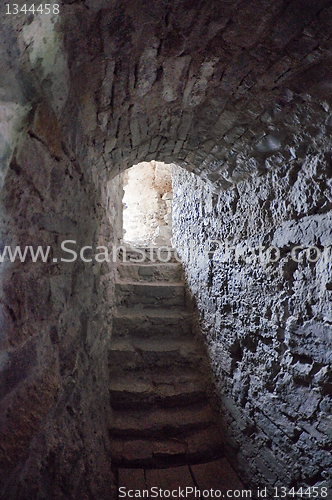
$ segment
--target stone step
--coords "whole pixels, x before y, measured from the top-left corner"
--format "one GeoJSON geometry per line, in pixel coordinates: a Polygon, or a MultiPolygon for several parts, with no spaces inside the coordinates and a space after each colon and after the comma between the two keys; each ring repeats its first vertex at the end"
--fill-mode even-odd
{"type": "Polygon", "coordinates": [[[121,373],[125,372],[149,369],[150,368],[156,370],[169,367],[173,369],[177,365],[184,367],[196,367],[198,370],[200,364],[204,358],[204,353],[200,345],[190,340],[173,340],[165,339],[161,341],[158,340],[152,339],[136,339],[132,342],[127,339],[113,339],[108,356],[109,368],[111,374],[115,372],[121,373]]]}
{"type": "Polygon", "coordinates": [[[130,467],[142,466],[161,467],[172,464],[193,462],[205,459],[219,458],[223,448],[215,426],[216,414],[208,404],[209,382],[206,378],[208,373],[205,349],[194,334],[194,319],[188,307],[185,287],[181,280],[181,266],[177,264],[158,264],[145,261],[141,264],[119,263],[118,268],[118,280],[115,287],[117,309],[114,317],[111,346],[108,355],[110,378],[109,394],[112,411],[110,430],[113,464],[130,467]]]}
{"type": "Polygon", "coordinates": [[[129,376],[113,377],[110,382],[110,399],[112,408],[117,409],[121,409],[125,408],[129,409],[140,408],[150,406],[168,407],[181,406],[206,400],[206,396],[205,383],[192,372],[186,376],[179,377],[173,376],[170,378],[168,373],[162,374],[158,377],[152,374],[152,376],[143,378],[129,376]]]}
{"type": "Polygon", "coordinates": [[[216,425],[212,424],[211,426],[201,430],[189,432],[185,437],[179,436],[169,439],[162,440],[156,439],[123,439],[118,437],[112,438],[111,447],[111,453],[112,465],[123,467],[133,467],[160,468],[176,465],[192,464],[221,458],[224,454],[224,444],[220,436],[220,430],[216,425]]]}
{"type": "Polygon", "coordinates": [[[169,263],[165,264],[159,263],[154,264],[148,263],[143,264],[123,263],[119,263],[117,270],[117,281],[123,281],[140,282],[144,281],[155,282],[161,281],[168,282],[179,282],[183,281],[183,272],[181,264],[177,263],[169,263]]]}
{"type": "Polygon", "coordinates": [[[177,408],[171,408],[143,409],[134,411],[130,410],[114,410],[109,430],[111,436],[123,436],[127,439],[136,437],[143,438],[147,437],[151,438],[166,439],[174,436],[185,435],[188,431],[204,429],[210,426],[215,420],[215,415],[210,406],[206,404],[193,404],[177,408]]]}
{"type": "Polygon", "coordinates": [[[118,262],[124,262],[140,264],[145,263],[181,263],[177,253],[176,249],[165,247],[130,247],[122,246],[118,252],[117,257],[118,262]]]}
{"type": "Polygon", "coordinates": [[[186,298],[185,287],[179,283],[148,283],[126,282],[121,282],[115,283],[115,289],[116,305],[124,307],[154,308],[185,307],[186,303],[186,298]]]}
{"type": "Polygon", "coordinates": [[[155,338],[159,337],[176,338],[183,336],[187,336],[192,334],[192,317],[189,311],[186,309],[173,308],[169,310],[163,309],[143,309],[122,307],[116,310],[113,320],[113,326],[112,339],[128,336],[135,336],[135,338],[148,338],[152,336],[155,338]]]}

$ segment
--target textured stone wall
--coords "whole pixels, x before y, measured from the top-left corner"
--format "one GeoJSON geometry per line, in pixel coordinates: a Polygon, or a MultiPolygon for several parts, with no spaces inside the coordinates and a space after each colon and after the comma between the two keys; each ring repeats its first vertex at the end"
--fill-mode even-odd
{"type": "MultiPolygon", "coordinates": [[[[107,422],[109,414],[108,394],[107,346],[110,338],[114,268],[114,262],[84,262],[79,258],[71,263],[60,259],[72,259],[73,255],[60,249],[64,240],[76,241],[66,246],[78,252],[83,245],[93,246],[92,255],[98,245],[112,246],[121,236],[122,190],[120,178],[109,181],[99,155],[88,156],[89,146],[83,137],[82,117],[71,123],[71,107],[66,103],[69,93],[69,71],[56,16],[35,17],[7,16],[1,14],[1,77],[0,135],[1,145],[1,178],[0,213],[1,253],[7,245],[13,249],[19,244],[23,253],[25,246],[51,248],[47,262],[32,262],[29,249],[24,262],[11,262],[6,256],[0,266],[0,498],[8,500],[34,498],[110,498],[113,480],[109,464],[107,422]],[[60,119],[71,126],[62,133],[60,119]]],[[[89,257],[89,250],[83,256],[89,257]]]]}
{"type": "Polygon", "coordinates": [[[114,262],[98,262],[95,258],[97,245],[111,247],[122,235],[122,188],[120,176],[110,181],[103,160],[87,137],[93,114],[88,118],[73,99],[77,82],[72,80],[72,74],[63,42],[59,15],[5,15],[5,4],[1,4],[0,70],[0,131],[1,169],[0,220],[1,254],[5,247],[25,246],[51,248],[46,263],[40,257],[33,263],[29,251],[24,262],[11,262],[6,256],[0,266],[0,498],[5,500],[50,499],[109,499],[112,494],[113,479],[110,467],[107,425],[109,415],[107,347],[110,340],[115,268],[114,262]],[[86,260],[92,255],[91,263],[79,258],[72,262],[73,254],[60,248],[63,240],[72,240],[65,246],[78,253],[82,246],[92,246],[83,253],[86,260]]]}
{"type": "MultiPolygon", "coordinates": [[[[175,162],[207,180],[205,204],[200,183],[190,199],[186,191],[182,196],[189,209],[182,221],[189,237],[191,217],[196,240],[216,230],[215,221],[226,218],[232,242],[262,233],[267,243],[274,241],[285,248],[304,235],[319,232],[319,245],[325,245],[320,214],[329,209],[330,185],[326,185],[330,164],[331,105],[331,0],[280,0],[273,2],[262,0],[183,0],[170,3],[159,1],[63,0],[59,15],[5,14],[6,2],[0,4],[0,90],[1,250],[5,244],[49,245],[57,249],[64,238],[95,247],[100,242],[114,243],[121,234],[121,188],[114,176],[136,163],[151,160],[175,162]],[[302,166],[305,155],[312,161],[302,166]]],[[[106,262],[1,263],[0,412],[0,489],[3,499],[50,498],[109,498],[112,479],[107,458],[107,391],[106,348],[112,304],[113,265],[106,262]]],[[[265,479],[270,475],[284,481],[283,460],[291,477],[300,473],[312,484],[322,479],[328,467],[328,393],[330,385],[328,366],[329,310],[320,296],[331,293],[331,278],[324,278],[330,267],[305,263],[292,270],[292,262],[257,268],[257,278],[249,265],[220,264],[223,273],[231,274],[233,301],[224,300],[223,274],[208,272],[200,262],[189,281],[195,293],[195,272],[208,286],[196,288],[198,300],[208,299],[204,309],[208,328],[226,329],[221,320],[230,321],[228,342],[217,343],[214,358],[222,368],[218,382],[225,395],[233,441],[241,445],[241,459],[253,476],[256,465],[265,479]],[[248,311],[256,299],[255,318],[249,320],[248,311]],[[273,457],[282,464],[277,475],[273,457]],[[251,296],[242,290],[250,283],[251,296]],[[280,268],[292,281],[278,275],[280,268]],[[220,354],[230,351],[232,358],[220,354]],[[219,286],[213,276],[220,276],[219,286]]],[[[220,266],[213,259],[209,265],[220,266]]]]}
{"type": "Polygon", "coordinates": [[[94,257],[98,245],[111,246],[118,238],[118,228],[114,222],[119,214],[121,226],[122,191],[119,177],[108,183],[105,177],[92,166],[77,163],[74,157],[64,153],[54,134],[46,136],[52,114],[51,110],[39,107],[18,149],[12,157],[1,194],[1,251],[6,246],[26,246],[51,248],[47,262],[33,262],[28,256],[25,261],[12,263],[6,257],[1,265],[0,319],[1,323],[0,352],[0,499],[53,498],[110,498],[112,482],[109,458],[107,423],[109,416],[107,346],[110,341],[114,264],[96,261],[94,257]],[[86,244],[94,248],[84,253],[84,259],[93,256],[92,262],[84,262],[79,258],[73,262],[64,262],[74,256],[60,247],[63,240],[73,240],[65,246],[77,252],[86,244]]]}
{"type": "Polygon", "coordinates": [[[275,171],[240,184],[216,196],[207,184],[196,176],[176,167],[173,172],[173,239],[184,261],[188,283],[197,305],[212,367],[216,378],[216,386],[229,442],[237,451],[238,464],[247,484],[272,487],[281,486],[331,486],[331,458],[332,324],[332,188],[330,156],[321,154],[279,165],[275,171]],[[322,257],[315,262],[317,255],[313,248],[307,256],[305,248],[316,245],[322,257]],[[302,245],[305,249],[297,249],[294,254],[299,263],[292,260],[291,251],[295,245],[302,245]],[[267,250],[272,245],[281,250],[279,260],[276,249],[267,250]],[[215,251],[204,255],[204,247],[215,251]],[[225,253],[226,239],[229,245],[229,254],[225,253]],[[271,262],[266,261],[271,251],[271,262]],[[207,243],[214,240],[222,243],[207,243]]]}
{"type": "MultiPolygon", "coordinates": [[[[328,148],[331,129],[332,33],[330,0],[274,0],[210,0],[178,0],[171,3],[153,0],[141,2],[116,0],[110,5],[108,0],[76,2],[67,0],[61,9],[61,30],[68,59],[71,85],[67,103],[71,108],[71,120],[81,117],[85,137],[102,157],[110,177],[139,162],[155,160],[170,163],[174,162],[199,175],[211,184],[216,192],[229,187],[241,180],[266,171],[266,159],[277,154],[282,162],[328,148]]],[[[62,120],[64,130],[70,129],[70,124],[62,120]]]]}

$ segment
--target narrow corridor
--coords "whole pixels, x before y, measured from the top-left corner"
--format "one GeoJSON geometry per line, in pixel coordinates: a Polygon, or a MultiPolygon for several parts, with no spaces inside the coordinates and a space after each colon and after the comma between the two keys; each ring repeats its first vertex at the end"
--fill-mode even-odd
{"type": "Polygon", "coordinates": [[[157,249],[142,248],[143,255],[134,251],[126,252],[126,261],[118,264],[118,278],[115,286],[117,309],[114,320],[113,339],[109,353],[110,383],[110,397],[113,414],[110,431],[112,447],[112,467],[118,470],[118,488],[148,489],[154,486],[160,488],[183,487],[213,488],[222,490],[239,488],[240,482],[226,459],[216,460],[224,455],[224,449],[221,430],[218,426],[218,413],[210,403],[211,383],[208,377],[209,369],[205,353],[194,327],[195,317],[188,298],[181,265],[172,255],[167,263],[159,261],[167,259],[166,249],[158,260],[157,249]],[[144,260],[139,263],[132,260],[144,260]]]}

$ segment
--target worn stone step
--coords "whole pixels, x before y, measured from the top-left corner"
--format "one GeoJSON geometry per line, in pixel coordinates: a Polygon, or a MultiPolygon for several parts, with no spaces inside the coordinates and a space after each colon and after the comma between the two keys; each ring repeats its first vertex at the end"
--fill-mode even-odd
{"type": "Polygon", "coordinates": [[[161,281],[168,282],[179,282],[183,281],[183,272],[181,264],[177,263],[169,263],[165,264],[159,263],[147,263],[143,264],[123,263],[119,263],[117,270],[117,281],[123,281],[140,282],[144,281],[155,282],[161,281]]]}
{"type": "MultiPolygon", "coordinates": [[[[155,371],[147,370],[137,371],[135,374],[135,380],[145,382],[151,383],[155,386],[165,384],[185,384],[192,381],[194,382],[203,381],[206,383],[206,377],[197,369],[197,365],[194,367],[186,367],[182,365],[175,365],[172,370],[171,378],[169,369],[155,371]]],[[[125,379],[133,380],[132,374],[120,375],[113,374],[110,380],[127,380],[125,379]]]]}
{"type": "Polygon", "coordinates": [[[219,428],[213,424],[210,426],[201,430],[189,432],[185,437],[181,436],[174,438],[162,440],[156,439],[123,439],[120,437],[113,437],[111,444],[111,453],[112,463],[117,466],[126,467],[140,467],[153,468],[166,467],[172,465],[192,464],[221,458],[224,454],[224,445],[219,428]]]}
{"type": "Polygon", "coordinates": [[[143,366],[143,368],[129,369],[114,366],[113,369],[109,369],[110,380],[121,378],[130,378],[133,380],[152,383],[157,385],[162,384],[166,381],[170,383],[175,383],[184,384],[189,381],[202,381],[210,391],[210,378],[204,373],[206,361],[205,359],[201,362],[189,365],[185,364],[177,364],[172,366],[172,371],[170,372],[169,364],[161,365],[155,368],[153,365],[147,366],[143,366]]]}
{"type": "Polygon", "coordinates": [[[143,409],[134,411],[118,410],[114,410],[112,419],[109,430],[112,436],[125,436],[127,440],[132,437],[157,437],[160,439],[179,435],[183,435],[190,430],[197,430],[209,427],[215,420],[215,415],[210,406],[203,404],[196,405],[192,404],[184,407],[174,408],[143,409]]]}
{"type": "Polygon", "coordinates": [[[125,336],[134,336],[137,338],[157,337],[177,338],[183,336],[191,335],[192,331],[192,317],[189,311],[186,309],[173,308],[168,310],[164,309],[143,309],[122,307],[116,310],[113,320],[113,327],[112,338],[119,338],[125,336]]]}
{"type": "Polygon", "coordinates": [[[110,400],[112,408],[118,409],[123,408],[133,409],[149,406],[169,407],[174,406],[180,406],[206,400],[205,383],[192,372],[186,379],[184,377],[178,378],[174,376],[170,377],[167,373],[162,376],[157,377],[155,376],[142,378],[129,376],[113,377],[110,382],[110,400]]]}
{"type": "Polygon", "coordinates": [[[127,339],[121,339],[117,340],[113,340],[108,356],[110,374],[117,371],[124,372],[142,370],[149,368],[156,370],[161,367],[174,367],[176,364],[182,367],[186,366],[198,368],[200,363],[204,358],[204,353],[201,348],[201,346],[190,340],[172,340],[166,339],[161,341],[153,339],[137,339],[133,342],[127,339]]]}
{"type": "Polygon", "coordinates": [[[186,298],[185,287],[180,283],[157,283],[119,282],[115,284],[115,289],[116,305],[128,307],[153,308],[185,307],[186,303],[186,298]]]}

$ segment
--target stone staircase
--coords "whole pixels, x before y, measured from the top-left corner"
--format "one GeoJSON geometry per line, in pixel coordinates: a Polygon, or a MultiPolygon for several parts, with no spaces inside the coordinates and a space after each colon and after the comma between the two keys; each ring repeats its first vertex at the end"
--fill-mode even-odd
{"type": "MultiPolygon", "coordinates": [[[[145,252],[144,263],[120,262],[118,266],[118,277],[116,285],[116,297],[117,309],[114,319],[111,349],[109,353],[110,385],[110,398],[112,410],[110,433],[112,444],[112,462],[114,467],[162,467],[201,462],[219,458],[223,455],[223,445],[217,422],[216,414],[209,403],[209,381],[206,375],[209,371],[203,346],[195,336],[193,330],[193,315],[189,306],[181,266],[173,257],[168,263],[157,262],[156,250],[145,252]]],[[[132,252],[126,259],[142,256],[132,252]]]]}

